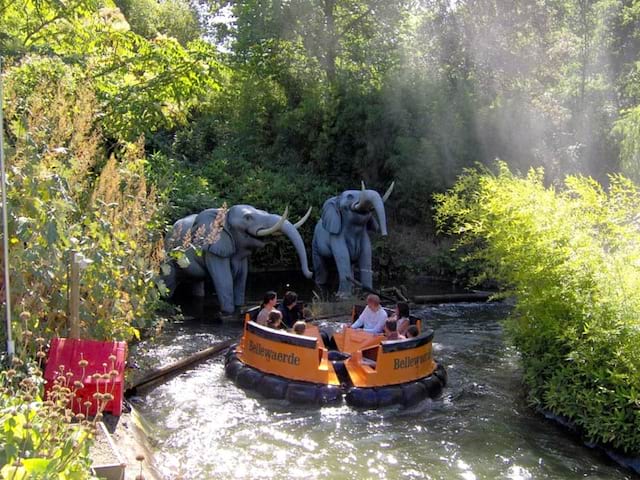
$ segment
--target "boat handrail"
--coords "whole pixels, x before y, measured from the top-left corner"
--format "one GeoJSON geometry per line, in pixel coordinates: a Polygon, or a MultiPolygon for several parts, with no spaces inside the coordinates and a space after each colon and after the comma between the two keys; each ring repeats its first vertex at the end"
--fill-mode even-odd
{"type": "Polygon", "coordinates": [[[263,326],[253,321],[246,322],[246,330],[256,335],[266,339],[296,346],[317,349],[317,338],[293,333],[290,333],[283,330],[276,330],[269,327],[263,326]]]}
{"type": "Polygon", "coordinates": [[[434,331],[430,329],[415,337],[407,339],[393,340],[386,340],[381,342],[380,344],[383,353],[388,353],[416,348],[424,345],[432,341],[434,336],[434,331]]]}

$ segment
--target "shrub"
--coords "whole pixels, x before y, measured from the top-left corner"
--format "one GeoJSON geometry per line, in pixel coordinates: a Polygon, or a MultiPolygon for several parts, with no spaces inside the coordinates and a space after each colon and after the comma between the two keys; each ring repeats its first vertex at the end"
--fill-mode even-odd
{"type": "Polygon", "coordinates": [[[508,332],[521,353],[525,379],[531,402],[537,406],[568,418],[580,428],[589,440],[609,445],[627,452],[640,453],[640,339],[640,189],[630,181],[620,176],[611,177],[608,191],[590,178],[569,176],[559,188],[544,186],[543,170],[531,170],[525,178],[512,174],[504,164],[499,164],[499,174],[468,170],[446,194],[437,195],[436,219],[441,229],[460,236],[459,245],[472,251],[466,258],[482,262],[484,274],[500,280],[517,298],[517,306],[508,324],[508,332]]]}
{"type": "MultiPolygon", "coordinates": [[[[92,444],[97,422],[101,420],[103,411],[109,400],[113,399],[113,390],[109,391],[106,381],[97,380],[98,390],[94,395],[96,399],[97,413],[92,419],[88,416],[88,405],[80,406],[73,411],[72,406],[78,389],[83,388],[84,377],[90,374],[84,370],[87,362],[81,357],[77,360],[83,372],[82,378],[74,378],[72,372],[65,372],[64,366],[60,366],[51,390],[45,395],[42,363],[45,357],[45,338],[33,338],[33,332],[24,328],[19,336],[18,349],[22,355],[13,357],[10,366],[0,371],[0,477],[5,479],[30,480],[61,478],[73,480],[91,479],[89,449],[92,444]],[[84,406],[87,411],[82,413],[84,406]]],[[[26,328],[30,320],[30,314],[23,312],[19,317],[26,328]]]]}
{"type": "MultiPolygon", "coordinates": [[[[7,80],[7,122],[9,126],[8,183],[10,262],[12,285],[12,302],[17,312],[25,309],[36,313],[27,327],[46,336],[65,333],[67,317],[68,269],[71,249],[93,261],[82,274],[80,314],[82,333],[98,339],[128,339],[138,334],[138,328],[144,325],[156,298],[153,273],[157,265],[158,248],[155,219],[157,207],[156,194],[146,183],[144,154],[141,144],[126,144],[117,157],[106,153],[101,146],[100,128],[94,121],[101,114],[94,91],[89,85],[77,85],[69,73],[58,83],[41,82],[27,95],[9,74],[7,80]]],[[[18,334],[23,325],[16,324],[18,334]]]]}

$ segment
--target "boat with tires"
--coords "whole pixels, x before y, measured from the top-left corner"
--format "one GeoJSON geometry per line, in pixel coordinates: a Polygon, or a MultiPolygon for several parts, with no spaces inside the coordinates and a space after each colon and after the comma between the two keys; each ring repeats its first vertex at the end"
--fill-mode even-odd
{"type": "MultiPolygon", "coordinates": [[[[242,340],[228,350],[225,359],[225,374],[241,388],[253,391],[266,398],[287,400],[293,403],[321,405],[338,405],[344,402],[356,408],[371,409],[395,405],[411,406],[427,398],[434,398],[440,395],[447,382],[446,370],[433,359],[432,344],[434,336],[433,330],[427,328],[414,338],[388,341],[382,334],[378,335],[347,327],[333,334],[333,343],[338,349],[328,349],[318,326],[308,322],[304,336],[263,326],[254,321],[258,309],[246,312],[242,340]]],[[[352,321],[359,315],[363,307],[355,306],[352,312],[352,321]]],[[[410,320],[420,328],[422,321],[413,315],[410,320]]]]}

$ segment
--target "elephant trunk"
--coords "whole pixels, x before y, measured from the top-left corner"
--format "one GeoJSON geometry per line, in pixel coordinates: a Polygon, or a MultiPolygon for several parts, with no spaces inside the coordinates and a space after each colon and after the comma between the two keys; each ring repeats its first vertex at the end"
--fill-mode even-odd
{"type": "Polygon", "coordinates": [[[362,213],[371,211],[374,207],[374,203],[376,192],[372,192],[371,190],[362,190],[357,201],[353,203],[352,209],[362,213]]]}
{"type": "Polygon", "coordinates": [[[310,278],[314,275],[309,269],[305,245],[300,234],[293,224],[288,221],[285,221],[280,230],[287,236],[294,246],[298,255],[300,262],[302,272],[306,278],[310,278]]]}
{"type": "Polygon", "coordinates": [[[386,212],[385,214],[384,201],[376,191],[374,195],[371,196],[371,201],[375,210],[380,228],[381,236],[387,236],[386,212]]]}

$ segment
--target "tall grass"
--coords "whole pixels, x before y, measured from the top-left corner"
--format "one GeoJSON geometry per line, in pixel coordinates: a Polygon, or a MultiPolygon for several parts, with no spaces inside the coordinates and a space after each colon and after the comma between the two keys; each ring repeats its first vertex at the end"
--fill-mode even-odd
{"type": "MultiPolygon", "coordinates": [[[[77,84],[71,75],[63,75],[59,82],[41,81],[31,92],[25,92],[19,78],[15,79],[9,73],[6,83],[6,122],[8,126],[8,187],[10,260],[14,314],[24,310],[34,312],[28,328],[46,337],[66,334],[67,322],[68,268],[72,249],[93,261],[82,274],[80,314],[82,335],[101,339],[128,339],[135,336],[148,319],[158,294],[153,279],[161,253],[159,239],[160,229],[156,222],[158,206],[156,192],[146,182],[144,172],[146,162],[142,142],[126,144],[115,155],[106,151],[101,133],[99,104],[91,86],[77,84]]],[[[17,334],[24,327],[16,322],[17,334]]]]}

